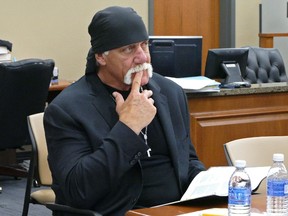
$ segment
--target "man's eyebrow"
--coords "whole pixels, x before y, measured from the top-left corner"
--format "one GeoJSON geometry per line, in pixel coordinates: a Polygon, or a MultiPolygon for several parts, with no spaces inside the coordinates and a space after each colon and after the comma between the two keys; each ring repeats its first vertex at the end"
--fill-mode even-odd
{"type": "Polygon", "coordinates": [[[131,44],[127,45],[124,46],[120,48],[124,49],[132,46],[135,46],[135,44],[131,44]]]}

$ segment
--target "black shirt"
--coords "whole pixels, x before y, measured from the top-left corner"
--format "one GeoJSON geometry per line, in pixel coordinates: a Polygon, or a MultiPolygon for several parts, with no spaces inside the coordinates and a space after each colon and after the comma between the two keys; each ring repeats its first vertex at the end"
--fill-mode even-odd
{"type": "Polygon", "coordinates": [[[169,150],[167,144],[161,124],[159,120],[158,115],[156,115],[152,122],[148,126],[148,130],[147,134],[148,138],[148,144],[151,149],[151,157],[145,156],[140,162],[142,167],[143,177],[143,189],[140,197],[137,203],[136,208],[141,207],[148,207],[165,203],[173,201],[180,200],[181,194],[178,183],[172,163],[169,150]]]}
{"type": "MultiPolygon", "coordinates": [[[[145,155],[141,158],[140,163],[142,168],[143,182],[143,190],[134,208],[138,208],[149,207],[169,202],[175,201],[181,199],[181,194],[179,186],[172,162],[171,157],[161,123],[157,113],[155,117],[152,121],[147,128],[147,140],[148,144],[151,149],[151,158],[145,155]]],[[[131,91],[120,91],[104,84],[109,93],[111,94],[115,91],[120,92],[125,100],[128,96],[131,91]]],[[[140,133],[139,135],[144,143],[145,141],[143,135],[140,133]]],[[[145,127],[142,131],[144,133],[145,131],[145,127]]]]}

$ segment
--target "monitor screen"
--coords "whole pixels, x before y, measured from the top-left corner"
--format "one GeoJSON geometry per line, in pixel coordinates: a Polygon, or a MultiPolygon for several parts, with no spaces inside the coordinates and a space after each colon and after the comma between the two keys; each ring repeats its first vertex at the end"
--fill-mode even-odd
{"type": "Polygon", "coordinates": [[[180,77],[201,76],[202,45],[202,36],[149,36],[149,47],[151,58],[151,62],[153,67],[153,71],[160,74],[164,76],[176,77],[180,77]]]}
{"type": "Polygon", "coordinates": [[[205,74],[206,77],[217,80],[223,83],[243,82],[243,76],[246,72],[248,54],[249,48],[219,48],[217,49],[209,49],[206,61],[205,74]]]}

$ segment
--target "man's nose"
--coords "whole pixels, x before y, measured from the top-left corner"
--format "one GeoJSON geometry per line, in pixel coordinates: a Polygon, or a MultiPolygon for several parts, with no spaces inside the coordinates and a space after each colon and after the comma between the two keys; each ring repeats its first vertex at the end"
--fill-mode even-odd
{"type": "Polygon", "coordinates": [[[141,64],[146,62],[148,57],[147,54],[147,52],[143,50],[144,49],[140,46],[139,45],[135,53],[135,57],[134,59],[135,63],[137,63],[141,64]]]}

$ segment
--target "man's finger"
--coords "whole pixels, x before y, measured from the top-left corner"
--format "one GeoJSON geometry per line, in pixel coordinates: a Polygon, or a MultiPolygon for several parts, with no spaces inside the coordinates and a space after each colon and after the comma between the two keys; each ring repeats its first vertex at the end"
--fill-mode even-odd
{"type": "Polygon", "coordinates": [[[112,94],[114,98],[116,104],[116,108],[118,106],[121,106],[124,102],[123,96],[119,93],[117,92],[113,92],[112,94]]]}
{"type": "Polygon", "coordinates": [[[141,81],[143,73],[143,71],[139,71],[141,72],[136,72],[134,76],[134,78],[132,82],[132,84],[131,91],[135,91],[139,92],[139,90],[141,85],[141,81]]]}

